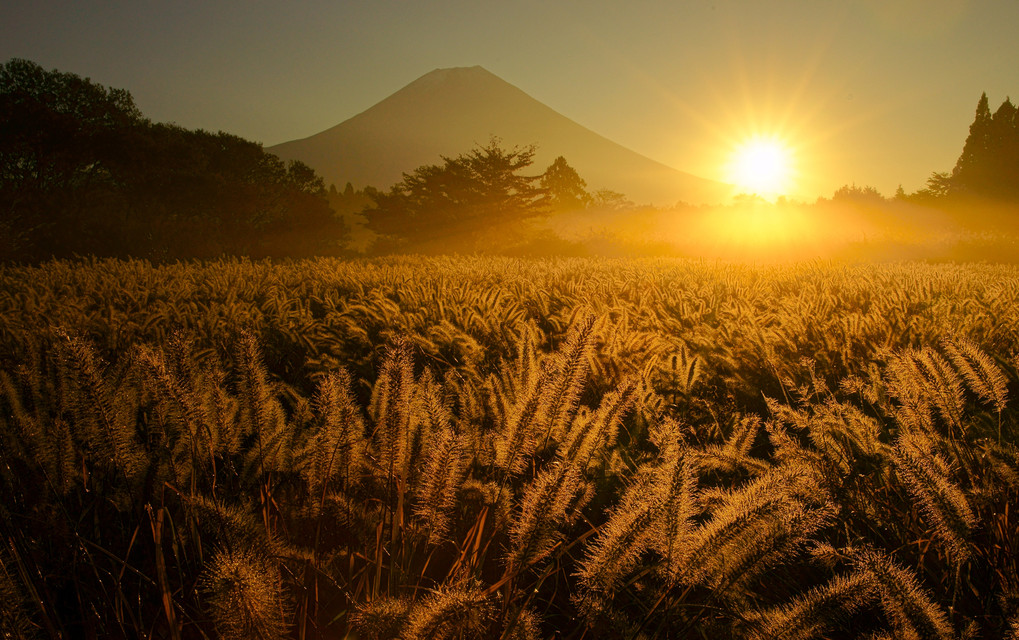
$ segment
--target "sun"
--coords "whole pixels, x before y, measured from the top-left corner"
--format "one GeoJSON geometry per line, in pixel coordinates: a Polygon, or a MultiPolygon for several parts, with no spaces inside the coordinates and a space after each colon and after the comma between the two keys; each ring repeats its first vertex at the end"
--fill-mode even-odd
{"type": "Polygon", "coordinates": [[[777,138],[761,137],[754,137],[737,144],[732,151],[727,169],[727,180],[738,188],[740,192],[771,198],[786,194],[792,186],[793,168],[793,155],[789,146],[777,138]]]}

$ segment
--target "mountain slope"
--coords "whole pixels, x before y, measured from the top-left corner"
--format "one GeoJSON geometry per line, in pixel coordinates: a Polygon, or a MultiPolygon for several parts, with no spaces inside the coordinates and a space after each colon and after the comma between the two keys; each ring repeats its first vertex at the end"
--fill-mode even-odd
{"type": "Polygon", "coordinates": [[[579,125],[481,67],[435,69],[365,111],[329,129],[309,137],[267,148],[284,159],[299,159],[316,169],[330,183],[387,188],[421,165],[441,163],[440,156],[455,156],[497,136],[505,147],[538,145],[533,171],[539,173],[561,154],[587,182],[590,190],[610,189],[624,193],[634,202],[669,205],[681,200],[689,203],[720,202],[728,193],[726,185],[693,176],[646,158],[579,125]]]}

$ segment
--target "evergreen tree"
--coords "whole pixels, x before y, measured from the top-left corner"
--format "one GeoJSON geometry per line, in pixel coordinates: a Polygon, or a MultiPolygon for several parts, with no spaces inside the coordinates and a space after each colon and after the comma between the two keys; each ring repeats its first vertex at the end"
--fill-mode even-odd
{"type": "Polygon", "coordinates": [[[544,191],[543,204],[553,212],[559,212],[572,211],[586,208],[592,203],[593,198],[586,190],[586,183],[579,175],[567,162],[563,156],[558,156],[541,177],[541,187],[544,191]]]}
{"type": "Polygon", "coordinates": [[[990,146],[991,132],[991,115],[988,100],[986,93],[982,93],[978,103],[974,120],[969,129],[969,133],[960,156],[952,173],[952,179],[960,185],[968,184],[975,184],[981,180],[980,175],[990,146]]]}
{"type": "Polygon", "coordinates": [[[991,177],[990,189],[991,195],[1009,199],[1019,198],[1019,130],[1017,130],[1017,109],[1007,98],[991,117],[991,164],[989,172],[991,177]]]}
{"type": "Polygon", "coordinates": [[[992,115],[985,92],[978,102],[976,113],[962,152],[948,181],[948,188],[942,191],[949,195],[964,195],[1006,200],[1019,199],[1019,129],[1017,125],[1017,109],[1007,98],[992,115]]]}

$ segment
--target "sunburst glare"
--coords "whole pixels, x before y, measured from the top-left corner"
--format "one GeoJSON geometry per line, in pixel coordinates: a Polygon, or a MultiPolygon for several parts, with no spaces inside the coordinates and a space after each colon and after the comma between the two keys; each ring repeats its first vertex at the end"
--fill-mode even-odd
{"type": "Polygon", "coordinates": [[[793,184],[793,178],[795,173],[793,152],[789,145],[776,137],[756,136],[743,141],[735,145],[730,154],[726,172],[727,180],[735,186],[739,192],[757,195],[769,199],[788,194],[793,184]]]}

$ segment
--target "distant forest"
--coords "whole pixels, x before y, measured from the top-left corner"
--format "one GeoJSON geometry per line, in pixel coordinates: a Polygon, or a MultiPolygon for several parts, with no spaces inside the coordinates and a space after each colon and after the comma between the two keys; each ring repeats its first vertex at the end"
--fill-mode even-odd
{"type": "Polygon", "coordinates": [[[665,209],[631,203],[624,194],[606,190],[593,191],[562,156],[539,174],[532,169],[535,147],[504,148],[498,138],[436,164],[418,167],[389,189],[326,186],[313,169],[298,161],[284,162],[255,143],[232,135],[151,122],[141,114],[127,90],[104,87],[74,74],[47,70],[28,60],[12,59],[0,67],[0,260],[27,262],[76,256],[139,257],[158,261],[238,255],[258,258],[397,253],[622,254],[698,255],[711,241],[700,231],[727,217],[741,228],[749,210],[771,207],[824,228],[830,242],[841,241],[838,251],[826,246],[828,254],[863,257],[890,256],[916,242],[941,243],[924,256],[966,259],[975,256],[1010,259],[1019,233],[1013,212],[1019,201],[1019,125],[1016,108],[1007,98],[993,114],[985,93],[953,171],[933,173],[925,188],[909,195],[901,188],[889,199],[870,186],[847,185],[814,203],[768,202],[746,193],[727,206],[705,207],[680,203],[665,209]]]}

